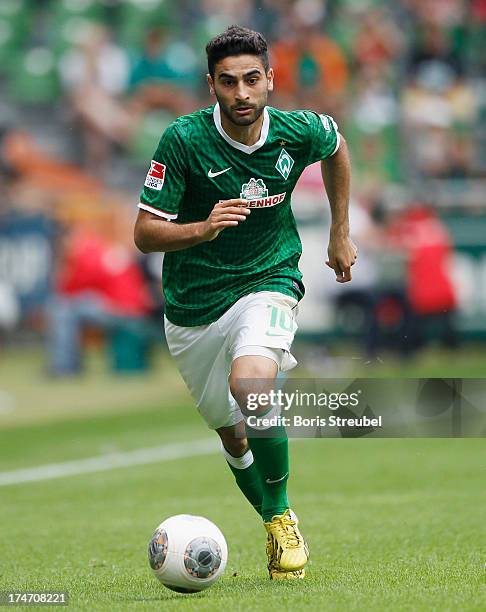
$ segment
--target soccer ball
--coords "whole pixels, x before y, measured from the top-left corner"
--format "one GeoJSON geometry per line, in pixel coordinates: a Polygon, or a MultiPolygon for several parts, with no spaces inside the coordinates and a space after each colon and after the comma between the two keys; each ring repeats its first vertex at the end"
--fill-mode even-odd
{"type": "Polygon", "coordinates": [[[212,585],[223,573],[227,562],[227,546],[225,538],[217,526],[204,517],[185,514],[169,517],[158,526],[149,544],[148,551],[149,563],[155,576],[168,588],[181,593],[194,593],[205,589],[212,585]]]}

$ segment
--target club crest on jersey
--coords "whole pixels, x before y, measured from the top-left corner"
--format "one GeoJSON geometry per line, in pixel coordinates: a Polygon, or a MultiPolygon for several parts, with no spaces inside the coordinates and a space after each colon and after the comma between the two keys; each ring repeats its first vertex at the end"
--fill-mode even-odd
{"type": "Polygon", "coordinates": [[[291,171],[294,164],[294,160],[288,153],[285,149],[282,149],[278,159],[275,167],[285,180],[287,179],[291,171]]]}
{"type": "Polygon", "coordinates": [[[268,190],[262,179],[251,178],[248,182],[243,184],[241,189],[240,198],[248,200],[248,208],[262,208],[271,207],[281,203],[285,198],[286,192],[272,196],[268,196],[268,190]]]}
{"type": "Polygon", "coordinates": [[[163,164],[152,159],[151,163],[151,167],[146,177],[144,185],[149,188],[157,190],[161,190],[163,186],[165,180],[165,176],[166,166],[163,164]]]}

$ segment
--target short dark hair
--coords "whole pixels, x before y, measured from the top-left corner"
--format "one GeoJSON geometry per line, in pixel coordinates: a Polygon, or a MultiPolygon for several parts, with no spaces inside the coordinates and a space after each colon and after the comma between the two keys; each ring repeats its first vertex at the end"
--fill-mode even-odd
{"type": "Polygon", "coordinates": [[[246,54],[258,56],[261,60],[266,72],[269,70],[268,50],[268,46],[264,36],[260,33],[247,28],[236,25],[231,25],[224,32],[218,35],[208,42],[206,46],[206,51],[208,63],[208,71],[212,77],[214,77],[216,63],[229,56],[234,56],[246,54]]]}

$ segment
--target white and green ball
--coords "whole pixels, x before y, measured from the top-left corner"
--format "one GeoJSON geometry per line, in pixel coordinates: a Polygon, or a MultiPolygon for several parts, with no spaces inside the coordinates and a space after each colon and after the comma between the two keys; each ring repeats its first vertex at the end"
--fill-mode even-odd
{"type": "Polygon", "coordinates": [[[205,589],[212,585],[223,573],[227,562],[228,551],[226,541],[220,529],[213,523],[204,517],[185,514],[169,517],[158,526],[149,544],[148,551],[149,563],[155,576],[168,588],[181,593],[194,593],[205,589]]]}

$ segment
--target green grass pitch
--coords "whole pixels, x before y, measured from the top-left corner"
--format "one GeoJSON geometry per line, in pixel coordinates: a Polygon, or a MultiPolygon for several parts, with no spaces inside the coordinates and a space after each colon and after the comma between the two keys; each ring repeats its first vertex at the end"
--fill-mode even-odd
{"type": "MultiPolygon", "coordinates": [[[[486,453],[483,439],[346,440],[330,439],[292,442],[291,501],[312,551],[306,581],[270,583],[265,568],[265,533],[256,515],[235,487],[232,477],[219,452],[106,471],[0,487],[0,590],[64,590],[70,593],[70,608],[82,610],[294,610],[486,610],[484,575],[486,453]],[[184,512],[204,515],[221,527],[230,548],[226,573],[211,589],[195,595],[180,595],[167,590],[151,575],[146,556],[146,547],[155,527],[167,516],[184,512]]],[[[116,379],[95,370],[80,382],[52,384],[30,374],[27,386],[24,374],[36,365],[20,358],[1,363],[4,373],[0,387],[18,399],[16,410],[0,412],[0,472],[179,442],[190,442],[212,436],[194,410],[171,365],[165,359],[154,373],[143,379],[116,379]]]]}

